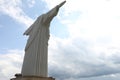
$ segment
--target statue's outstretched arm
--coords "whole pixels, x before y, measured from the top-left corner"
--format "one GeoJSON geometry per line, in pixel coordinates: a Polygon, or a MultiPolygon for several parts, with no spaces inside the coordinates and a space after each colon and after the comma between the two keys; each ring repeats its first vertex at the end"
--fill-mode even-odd
{"type": "Polygon", "coordinates": [[[67,1],[63,1],[63,2],[56,6],[45,14],[45,16],[43,22],[48,23],[56,16],[58,12],[60,7],[62,7],[65,3],[67,1]]]}
{"type": "Polygon", "coordinates": [[[64,1],[58,5],[59,8],[65,4],[67,2],[65,1],[64,1]]]}

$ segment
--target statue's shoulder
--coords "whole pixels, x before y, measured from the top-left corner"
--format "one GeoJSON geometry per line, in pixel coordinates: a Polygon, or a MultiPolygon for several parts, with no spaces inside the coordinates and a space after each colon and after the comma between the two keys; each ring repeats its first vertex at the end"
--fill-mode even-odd
{"type": "Polygon", "coordinates": [[[41,14],[41,15],[37,17],[40,18],[41,18],[45,16],[45,14],[41,14]]]}

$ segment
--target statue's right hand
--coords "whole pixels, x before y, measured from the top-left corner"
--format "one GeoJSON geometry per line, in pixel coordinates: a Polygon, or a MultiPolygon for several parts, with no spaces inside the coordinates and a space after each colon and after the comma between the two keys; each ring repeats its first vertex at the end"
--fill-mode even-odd
{"type": "Polygon", "coordinates": [[[67,2],[65,1],[64,1],[58,5],[59,8],[65,4],[67,2]]]}

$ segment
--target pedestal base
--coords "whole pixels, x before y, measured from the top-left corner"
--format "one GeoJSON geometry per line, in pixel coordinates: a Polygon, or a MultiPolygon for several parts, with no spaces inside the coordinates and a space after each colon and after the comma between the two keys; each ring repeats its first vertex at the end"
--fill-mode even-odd
{"type": "Polygon", "coordinates": [[[16,78],[9,79],[12,80],[55,80],[55,78],[49,77],[45,77],[33,76],[23,76],[19,75],[21,76],[16,76],[16,78]]]}

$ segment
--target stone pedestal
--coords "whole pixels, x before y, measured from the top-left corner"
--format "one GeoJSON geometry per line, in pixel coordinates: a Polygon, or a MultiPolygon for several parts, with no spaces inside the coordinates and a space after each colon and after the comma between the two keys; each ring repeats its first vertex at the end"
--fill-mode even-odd
{"type": "Polygon", "coordinates": [[[24,76],[20,75],[16,75],[15,74],[16,78],[9,79],[12,80],[55,80],[55,78],[49,77],[45,77],[33,76],[24,76]]]}

